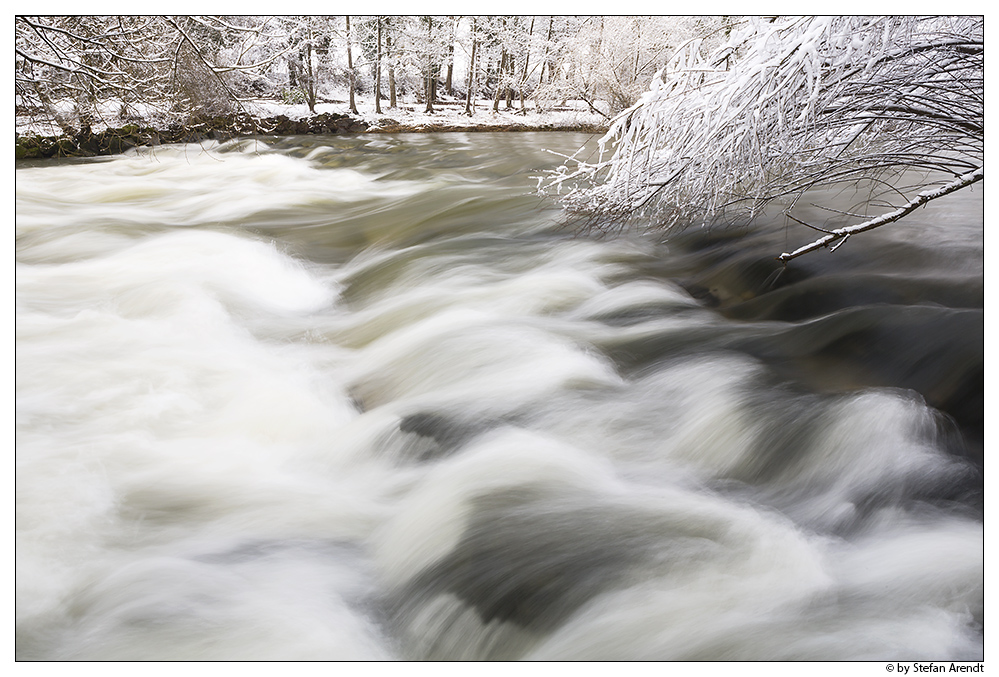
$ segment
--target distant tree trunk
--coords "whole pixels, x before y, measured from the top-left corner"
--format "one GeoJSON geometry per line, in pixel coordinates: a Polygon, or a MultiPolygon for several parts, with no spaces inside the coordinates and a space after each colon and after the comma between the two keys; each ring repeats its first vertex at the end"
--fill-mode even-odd
{"type": "Polygon", "coordinates": [[[375,66],[376,70],[375,75],[375,111],[377,115],[382,113],[380,101],[381,99],[381,71],[382,49],[382,17],[376,17],[377,31],[377,40],[376,59],[375,66]]]}
{"type": "Polygon", "coordinates": [[[474,98],[475,78],[476,58],[477,46],[478,42],[476,32],[476,20],[473,16],[472,23],[472,47],[466,87],[466,99],[465,114],[471,117],[474,111],[474,98]]]}
{"type": "Polygon", "coordinates": [[[500,65],[498,71],[499,79],[498,79],[494,96],[493,107],[493,112],[496,113],[499,109],[499,103],[504,90],[507,58],[507,53],[504,47],[501,53],[500,65]]]}
{"type": "Polygon", "coordinates": [[[594,69],[602,56],[604,24],[604,17],[600,16],[600,28],[595,51],[599,58],[590,60],[588,77],[584,87],[583,96],[584,100],[595,99],[597,92],[597,88],[594,75],[594,69]],[[591,84],[593,87],[594,93],[591,95],[589,91],[591,84]]]}
{"type": "Polygon", "coordinates": [[[453,95],[452,79],[453,77],[453,44],[449,49],[449,61],[447,67],[445,79],[445,91],[449,97],[453,95]]]}
{"type": "Polygon", "coordinates": [[[427,32],[428,42],[427,71],[425,82],[425,96],[426,104],[424,112],[431,114],[435,112],[433,106],[436,87],[436,83],[434,71],[433,54],[429,49],[432,44],[433,33],[432,28],[432,17],[427,16],[427,20],[428,34],[427,32]]]}
{"type": "Polygon", "coordinates": [[[348,67],[349,105],[350,112],[356,115],[359,114],[356,106],[355,97],[355,75],[353,66],[351,46],[351,37],[349,16],[345,16],[347,52],[348,67]]]}
{"type": "Polygon", "coordinates": [[[316,96],[316,79],[312,63],[312,45],[310,41],[305,47],[305,54],[304,58],[306,75],[306,93],[308,106],[311,113],[315,114],[316,96]]]}
{"type": "Polygon", "coordinates": [[[549,59],[550,49],[553,32],[553,26],[554,16],[549,16],[549,25],[545,45],[545,50],[542,59],[542,69],[539,75],[539,85],[535,92],[535,105],[538,112],[542,112],[542,108],[538,96],[538,94],[544,81],[545,72],[547,71],[550,82],[553,76],[551,63],[549,59]]]}
{"type": "MultiPolygon", "coordinates": [[[[92,78],[75,75],[74,78],[81,93],[77,100],[77,107],[78,119],[81,133],[90,131],[95,121],[96,103],[98,99],[94,82],[92,78]]],[[[85,49],[80,60],[85,66],[90,67],[99,66],[99,57],[96,49],[85,49]]]]}
{"type": "Polygon", "coordinates": [[[512,102],[514,91],[513,87],[515,74],[515,57],[513,53],[508,54],[506,77],[505,79],[506,85],[504,89],[505,101],[505,109],[508,110],[512,107],[512,102]]]}
{"type": "Polygon", "coordinates": [[[635,26],[635,59],[632,77],[632,83],[637,82],[639,78],[640,66],[641,42],[640,43],[642,21],[636,17],[634,22],[635,26]]]}
{"type": "Polygon", "coordinates": [[[77,132],[61,109],[51,99],[44,84],[40,83],[35,87],[35,92],[47,111],[52,117],[60,128],[65,136],[69,137],[73,137],[77,132]]]}
{"type": "Polygon", "coordinates": [[[550,17],[549,27],[546,40],[545,57],[549,83],[554,78],[554,67],[551,58],[551,47],[553,35],[553,27],[554,17],[550,17]]]}
{"type": "Polygon", "coordinates": [[[508,59],[507,72],[507,83],[504,89],[505,99],[505,109],[509,110],[512,106],[513,93],[512,80],[514,76],[514,62],[513,55],[510,55],[508,59]]]}
{"type": "Polygon", "coordinates": [[[452,22],[450,32],[450,36],[448,48],[448,62],[445,81],[445,90],[448,96],[453,96],[452,80],[454,63],[454,46],[455,24],[458,22],[456,17],[452,22]]]}
{"type": "MultiPolygon", "coordinates": [[[[509,51],[507,56],[506,73],[505,81],[506,85],[504,89],[505,109],[508,110],[512,108],[512,101],[514,94],[514,85],[516,73],[516,51],[509,51]]],[[[515,36],[517,30],[518,18],[514,15],[513,20],[512,31],[515,36]]]]}
{"type": "Polygon", "coordinates": [[[529,37],[527,50],[525,56],[520,85],[520,95],[521,113],[526,114],[525,97],[525,92],[528,74],[528,70],[530,54],[530,39],[533,35],[533,31],[535,22],[535,17],[532,17],[528,36],[529,37]]]}
{"type": "Polygon", "coordinates": [[[393,45],[391,37],[390,19],[386,18],[386,55],[388,59],[389,95],[389,104],[390,108],[397,108],[395,72],[395,55],[393,49],[393,45]]]}
{"type": "Polygon", "coordinates": [[[324,63],[328,63],[328,57],[330,45],[330,35],[321,29],[318,32],[317,39],[313,41],[314,45],[315,64],[313,77],[315,82],[316,100],[318,103],[318,93],[319,83],[322,82],[323,76],[322,72],[324,63]]]}

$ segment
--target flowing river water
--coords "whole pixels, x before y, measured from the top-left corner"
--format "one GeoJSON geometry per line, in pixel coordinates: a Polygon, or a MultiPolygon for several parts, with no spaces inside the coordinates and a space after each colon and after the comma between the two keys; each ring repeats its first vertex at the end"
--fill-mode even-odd
{"type": "Polygon", "coordinates": [[[579,134],[529,133],[275,138],[210,147],[172,146],[88,161],[19,163],[16,174],[16,655],[21,660],[190,659],[981,660],[983,656],[983,251],[981,191],[950,197],[898,223],[781,267],[772,258],[809,237],[778,223],[756,230],[692,229],[662,244],[649,237],[585,238],[559,228],[559,209],[532,194],[538,173],[589,139],[579,134]]]}

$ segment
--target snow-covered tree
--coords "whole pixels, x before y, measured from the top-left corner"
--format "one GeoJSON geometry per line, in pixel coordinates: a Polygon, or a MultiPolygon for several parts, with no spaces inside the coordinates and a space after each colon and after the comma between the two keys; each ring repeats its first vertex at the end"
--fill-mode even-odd
{"type": "Polygon", "coordinates": [[[234,73],[258,71],[281,54],[262,47],[265,42],[278,38],[264,27],[271,19],[262,16],[256,24],[246,19],[202,16],[19,16],[15,18],[15,93],[17,106],[40,120],[55,122],[66,134],[98,124],[104,114],[127,117],[127,109],[134,109],[145,119],[175,120],[191,113],[213,114],[228,109],[239,100],[232,88],[234,73]]]}
{"type": "Polygon", "coordinates": [[[650,80],[679,46],[695,36],[702,36],[707,47],[715,46],[725,38],[724,28],[730,25],[732,20],[726,17],[680,16],[592,16],[588,17],[545,17],[543,24],[550,74],[537,95],[543,101],[555,102],[574,98],[587,102],[593,110],[609,118],[613,115],[633,105],[648,88],[650,80]]]}
{"type": "Polygon", "coordinates": [[[570,160],[543,184],[542,191],[558,194],[570,210],[590,215],[587,224],[602,229],[623,228],[631,217],[651,218],[656,227],[666,231],[675,226],[752,218],[773,202],[780,204],[790,219],[824,232],[819,238],[779,257],[786,261],[818,248],[839,246],[852,235],[899,219],[922,204],[980,181],[984,175],[984,38],[982,17],[779,17],[742,20],[722,46],[706,52],[702,38],[688,41],[653,78],[651,87],[636,104],[616,117],[600,149],[614,148],[594,162],[570,160]],[[811,188],[856,187],[869,195],[861,211],[834,215],[843,225],[831,228],[804,223],[793,213],[797,201],[811,188]]]}

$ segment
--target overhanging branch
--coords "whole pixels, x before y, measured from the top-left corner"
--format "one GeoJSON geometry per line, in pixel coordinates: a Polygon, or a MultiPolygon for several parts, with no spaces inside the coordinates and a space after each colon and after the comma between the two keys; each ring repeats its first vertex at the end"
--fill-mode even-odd
{"type": "Polygon", "coordinates": [[[857,233],[867,231],[898,220],[931,201],[957,191],[984,179],[984,166],[959,177],[953,181],[938,188],[921,193],[909,202],[898,209],[862,223],[829,231],[827,235],[789,253],[783,253],[776,258],[784,263],[802,255],[820,248],[829,246],[834,243],[857,233]]]}

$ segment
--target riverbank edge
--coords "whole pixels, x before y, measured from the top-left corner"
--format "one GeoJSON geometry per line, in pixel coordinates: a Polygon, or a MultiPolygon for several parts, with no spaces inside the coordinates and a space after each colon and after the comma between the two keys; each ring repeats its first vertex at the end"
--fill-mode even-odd
{"type": "Polygon", "coordinates": [[[63,157],[88,157],[119,154],[133,147],[180,143],[196,143],[207,140],[224,141],[244,136],[349,135],[373,133],[510,132],[553,131],[596,133],[606,133],[606,126],[582,123],[511,124],[507,122],[488,124],[481,123],[455,124],[453,120],[416,124],[405,124],[388,117],[377,119],[373,124],[352,115],[329,112],[294,120],[284,115],[256,117],[241,112],[194,120],[184,124],[173,124],[163,127],[135,124],[95,131],[85,128],[80,130],[68,129],[61,135],[15,134],[15,159],[37,159],[63,157]]]}

